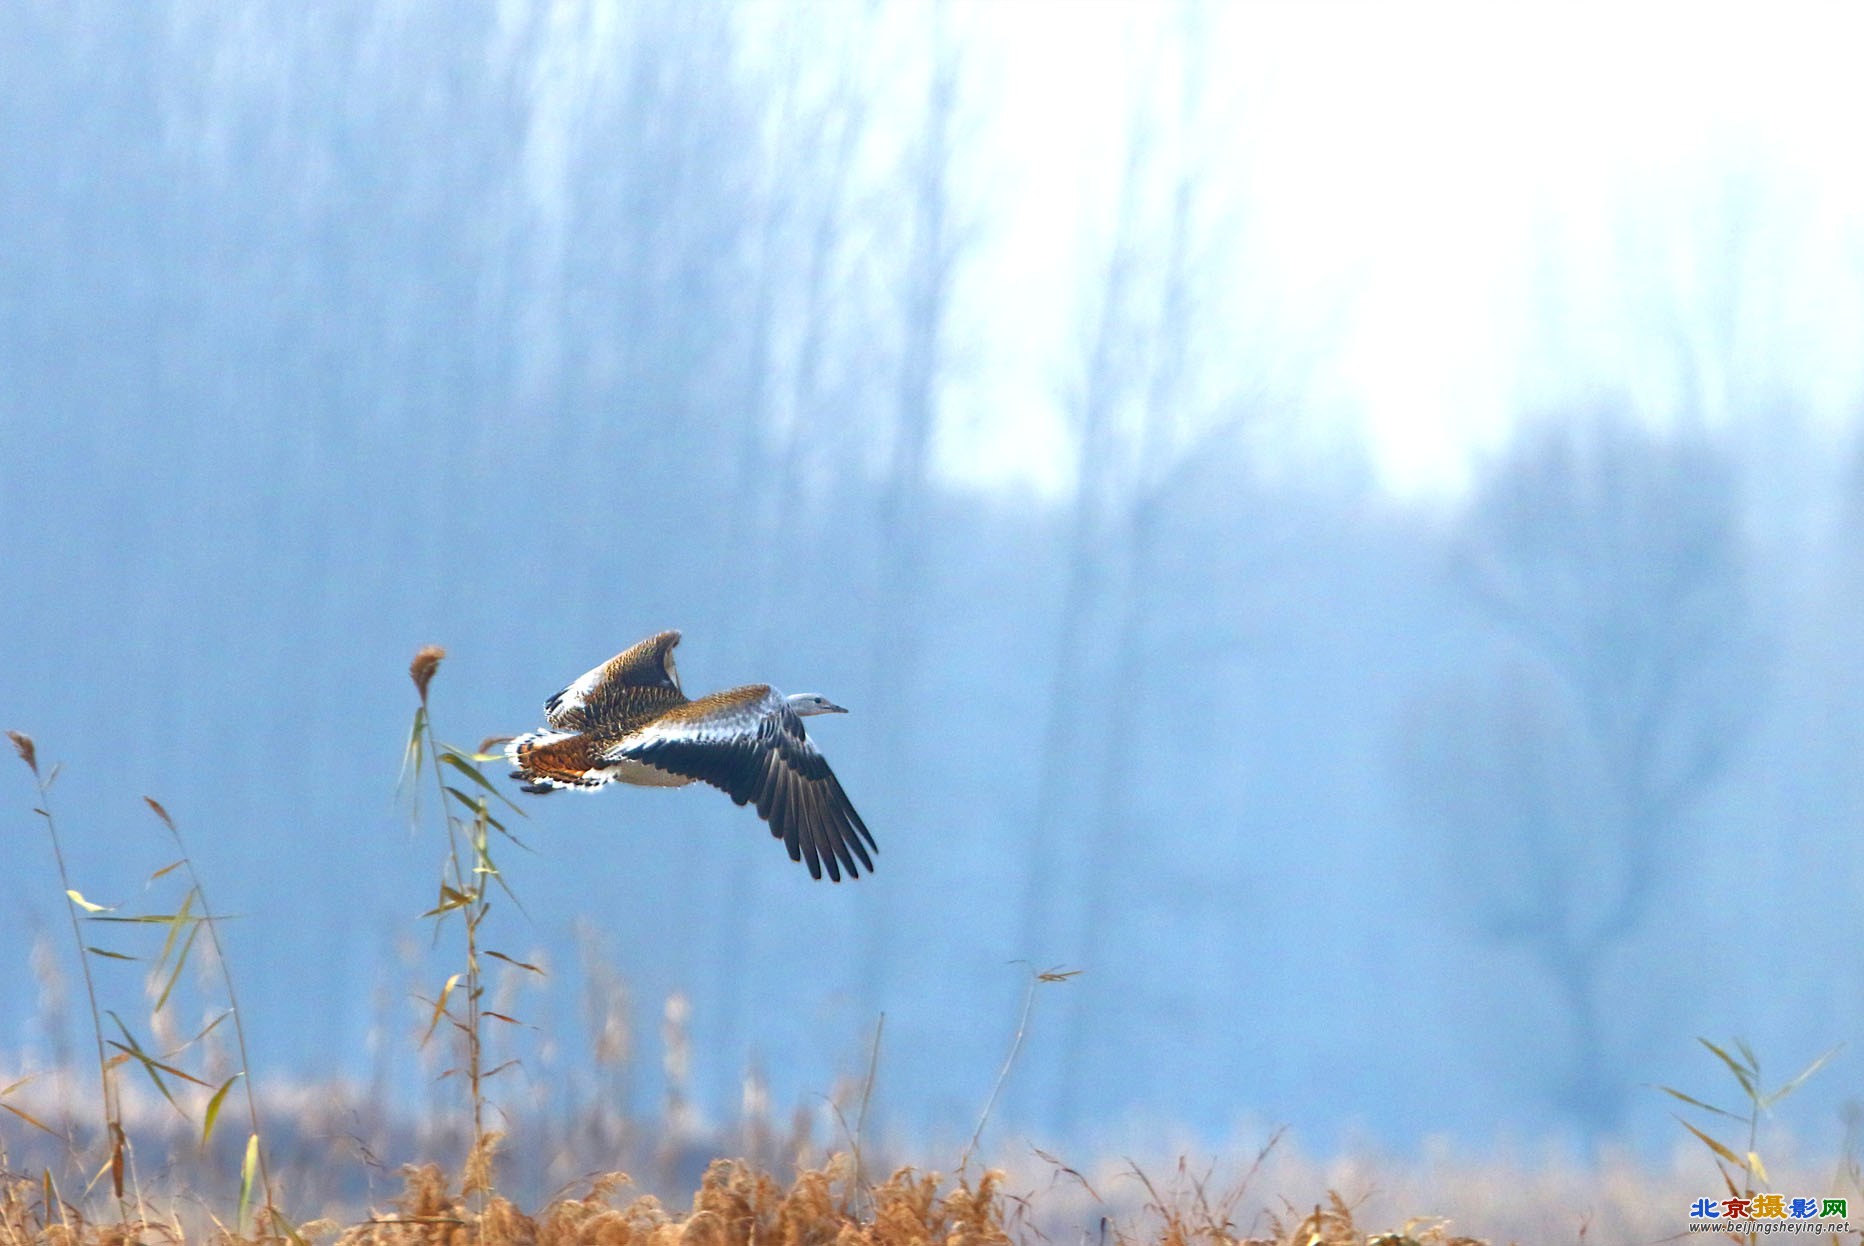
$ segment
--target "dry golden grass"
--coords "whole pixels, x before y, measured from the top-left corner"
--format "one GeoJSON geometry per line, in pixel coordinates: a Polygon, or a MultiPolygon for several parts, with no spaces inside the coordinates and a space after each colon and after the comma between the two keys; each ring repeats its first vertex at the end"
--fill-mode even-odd
{"type": "MultiPolygon", "coordinates": [[[[741,1159],[714,1160],[686,1212],[671,1211],[652,1195],[626,1196],[632,1180],[618,1171],[591,1178],[580,1195],[557,1198],[529,1214],[501,1195],[472,1200],[433,1163],[404,1169],[404,1188],[392,1207],[346,1227],[330,1220],[308,1223],[275,1233],[239,1234],[228,1227],[228,1218],[209,1216],[206,1228],[189,1232],[176,1215],[148,1211],[121,1222],[88,1220],[40,1181],[11,1176],[0,1181],[0,1246],[270,1246],[286,1246],[294,1240],[336,1246],[998,1246],[1050,1240],[1031,1220],[1029,1199],[1004,1193],[1004,1173],[990,1169],[971,1181],[903,1167],[880,1183],[857,1189],[851,1159],[839,1154],[820,1167],[804,1168],[788,1185],[741,1159]]],[[[1474,1239],[1452,1235],[1442,1223],[1414,1221],[1393,1232],[1372,1233],[1355,1224],[1353,1208],[1336,1192],[1306,1214],[1269,1218],[1271,1236],[1246,1236],[1230,1222],[1228,1203],[1193,1192],[1151,1190],[1145,1212],[1130,1225],[1101,1220],[1102,1246],[1485,1246],[1474,1239]]]]}
{"type": "Polygon", "coordinates": [[[687,1213],[672,1214],[654,1196],[640,1195],[618,1205],[615,1195],[631,1184],[626,1174],[612,1173],[595,1178],[581,1197],[557,1199],[532,1216],[502,1197],[491,1197],[482,1211],[473,1211],[464,1197],[449,1188],[439,1168],[430,1164],[410,1171],[396,1210],[340,1232],[337,1246],[829,1246],[1009,1246],[995,1173],[986,1173],[974,1188],[964,1182],[942,1191],[940,1177],[904,1168],[857,1200],[846,1197],[849,1161],[839,1156],[827,1166],[803,1170],[788,1187],[741,1160],[721,1159],[711,1163],[687,1213]]]}

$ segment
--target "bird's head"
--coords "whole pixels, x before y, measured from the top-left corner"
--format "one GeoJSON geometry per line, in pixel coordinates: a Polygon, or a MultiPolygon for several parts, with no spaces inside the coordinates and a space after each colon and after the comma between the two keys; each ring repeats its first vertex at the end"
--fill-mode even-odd
{"type": "Polygon", "coordinates": [[[786,702],[791,711],[799,716],[804,716],[833,713],[848,713],[846,709],[830,701],[821,695],[812,693],[797,693],[786,696],[786,702]]]}

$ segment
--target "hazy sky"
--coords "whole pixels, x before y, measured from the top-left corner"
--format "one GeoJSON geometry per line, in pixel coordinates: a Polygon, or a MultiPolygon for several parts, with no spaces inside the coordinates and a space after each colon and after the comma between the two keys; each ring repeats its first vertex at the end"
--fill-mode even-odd
{"type": "MultiPolygon", "coordinates": [[[[901,255],[929,6],[512,4],[506,45],[412,0],[302,24],[286,10],[157,4],[143,25],[0,16],[24,89],[0,118],[25,170],[5,187],[27,246],[0,263],[0,300],[32,312],[0,340],[0,435],[0,636],[29,659],[0,665],[0,707],[65,760],[79,886],[115,900],[147,876],[115,829],[149,791],[177,812],[233,913],[277,910],[281,878],[304,903],[239,938],[269,1067],[417,1079],[418,1050],[392,1040],[416,965],[398,950],[430,893],[435,840],[406,833],[390,797],[411,708],[407,655],[430,638],[448,644],[446,731],[465,742],[526,727],[559,682],[658,626],[688,629],[693,683],[820,687],[857,711],[823,730],[886,855],[857,888],[813,887],[744,811],[699,792],[557,798],[540,810],[524,890],[550,900],[509,936],[546,945],[568,1054],[581,975],[567,918],[587,912],[613,946],[644,1030],[628,1075],[651,1103],[658,1001],[686,990],[721,1113],[748,1050],[766,1054],[780,1103],[860,1073],[879,1013],[901,1120],[968,1130],[1014,1026],[1027,963],[1088,970],[1044,1009],[1013,1097],[1226,1129],[1244,1105],[1327,1145],[1358,1118],[1391,1139],[1495,1127],[1495,1103],[1537,1131],[1564,1096],[1556,975],[1446,903],[1482,880],[1450,867],[1465,785],[1582,838],[1618,816],[1586,769],[1545,782],[1534,758],[1612,757],[1592,672],[1663,668],[1662,693],[1625,692],[1640,722],[1694,724],[1666,689],[1712,687],[1752,708],[1713,787],[1693,793],[1648,921],[1605,986],[1657,982],[1611,1021],[1621,1089],[1695,1070],[1693,1034],[1745,1034],[1789,1067],[1860,1027],[1864,996],[1828,972],[1857,943],[1858,706],[1855,516],[1802,533],[1767,509],[1836,473],[1790,478],[1751,441],[1726,447],[1742,491],[1621,485],[1669,460],[1640,453],[1547,508],[1566,533],[1604,531],[1606,556],[1569,535],[1549,561],[1472,526],[1386,523],[1338,480],[1224,502],[1214,471],[1181,508],[1130,489],[1078,530],[1036,507],[962,506],[881,474],[900,417],[901,255]],[[796,379],[796,323],[762,357],[743,265],[788,242],[738,190],[753,183],[757,109],[770,129],[772,204],[842,205],[831,250],[781,256],[777,307],[822,309],[798,290],[821,254],[855,295],[821,316],[825,378],[796,379]],[[824,184],[812,125],[780,126],[789,88],[830,82],[874,113],[855,187],[824,184]],[[1547,597],[1523,622],[1492,617],[1460,567],[1490,558],[1547,597]],[[1508,764],[1413,745],[1425,730],[1526,702],[1496,722],[1508,764]],[[740,362],[769,358],[768,409],[816,420],[787,440],[747,422],[740,362]],[[805,74],[729,81],[727,20],[758,24],[745,56],[794,54],[805,74]],[[1534,641],[1545,630],[1601,637],[1581,659],[1534,641]],[[1336,1019],[1292,1045],[1263,1015],[1336,1019]],[[1623,516],[1708,513],[1640,536],[1623,516]],[[1815,1006],[1752,1013],[1757,989],[1815,1006]],[[1793,890],[1800,906],[1716,901],[1793,890]]],[[[1186,135],[1159,121],[1145,171],[1198,168],[1194,387],[1162,412],[1223,403],[1222,385],[1284,386],[1263,458],[1350,446],[1399,491],[1443,493],[1522,411],[1598,388],[1623,388],[1647,419],[1673,414],[1680,375],[1719,382],[1700,402],[1765,434],[1771,384],[1836,428],[1862,411],[1858,41],[1834,10],[1705,29],[1688,10],[1432,9],[1210,3],[1199,39],[1205,109],[1186,135]]],[[[939,366],[945,479],[1041,490],[1067,505],[1068,398],[1098,295],[1136,88],[1168,119],[1186,48],[1163,5],[973,2],[946,12],[966,63],[953,219],[975,230],[939,366]]],[[[62,897],[26,872],[0,881],[55,917],[62,897]]],[[[1634,1131],[1673,1129],[1654,1092],[1632,1108],[1634,1131]]],[[[21,943],[0,996],[37,990],[21,943]]],[[[61,1041],[20,1014],[14,1044],[61,1041]]]]}
{"type": "MultiPolygon", "coordinates": [[[[1201,150],[1213,196],[1238,207],[1258,255],[1230,283],[1258,293],[1235,332],[1246,339],[1249,316],[1316,328],[1311,400],[1325,438],[1363,428],[1379,474],[1403,493],[1458,487],[1472,455],[1496,445],[1516,412],[1570,389],[1629,388],[1659,416],[1666,391],[1650,352],[1668,330],[1662,314],[1688,316],[1702,256],[1721,254],[1711,210],[1733,174],[1749,179],[1757,224],[1741,296],[1753,310],[1747,363],[1788,374],[1826,422],[1851,418],[1860,379],[1853,346],[1864,334],[1864,163],[1856,155],[1864,82],[1854,63],[1864,10],[1838,6],[1771,6],[1745,21],[1697,5],[1388,6],[1212,4],[1206,11],[1209,130],[1201,150]],[[1550,307],[1562,318],[1559,349],[1535,347],[1550,307]]],[[[957,10],[987,98],[978,132],[1006,199],[994,208],[982,310],[961,336],[986,376],[958,384],[949,404],[944,464],[953,475],[1063,488],[1069,474],[1059,401],[1080,336],[1084,249],[1107,227],[1130,87],[1148,63],[1168,82],[1176,72],[1154,6],[984,3],[957,10]],[[1055,314],[1031,315],[1027,300],[1056,302],[1055,314]]]]}

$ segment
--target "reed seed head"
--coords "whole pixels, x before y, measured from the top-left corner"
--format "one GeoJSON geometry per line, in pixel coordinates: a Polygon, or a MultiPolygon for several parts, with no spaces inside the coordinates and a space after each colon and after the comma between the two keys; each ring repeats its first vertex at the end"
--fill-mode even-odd
{"type": "Polygon", "coordinates": [[[435,645],[428,645],[418,651],[410,665],[410,674],[420,696],[423,707],[428,702],[428,687],[446,653],[445,648],[435,645]]]}
{"type": "Polygon", "coordinates": [[[36,750],[32,738],[24,733],[7,729],[6,734],[13,744],[19,756],[28,766],[36,777],[39,773],[36,758],[36,750]]]}

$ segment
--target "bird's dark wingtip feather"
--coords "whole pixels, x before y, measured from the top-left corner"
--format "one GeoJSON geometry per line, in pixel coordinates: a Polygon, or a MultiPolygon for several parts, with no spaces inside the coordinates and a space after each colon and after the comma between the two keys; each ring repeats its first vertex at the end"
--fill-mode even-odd
{"type": "MultiPolygon", "coordinates": [[[[858,838],[850,836],[844,840],[854,856],[859,858],[862,866],[871,874],[874,869],[873,862],[867,850],[858,838]]],[[[849,869],[853,869],[852,862],[849,869]]]]}

